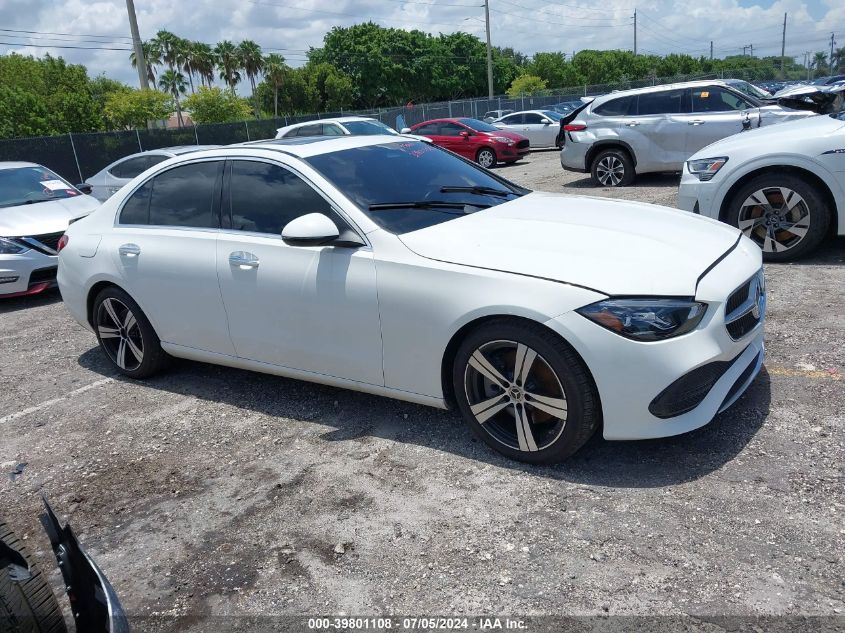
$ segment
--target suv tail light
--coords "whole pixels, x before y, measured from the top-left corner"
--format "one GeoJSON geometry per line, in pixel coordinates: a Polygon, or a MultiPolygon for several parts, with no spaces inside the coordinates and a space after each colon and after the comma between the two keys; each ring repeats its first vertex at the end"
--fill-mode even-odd
{"type": "Polygon", "coordinates": [[[57,244],[56,251],[57,253],[62,251],[68,243],[69,239],[67,235],[63,234],[59,239],[57,244]]]}
{"type": "Polygon", "coordinates": [[[587,126],[584,124],[566,124],[563,129],[568,132],[583,131],[587,129],[587,126]]]}

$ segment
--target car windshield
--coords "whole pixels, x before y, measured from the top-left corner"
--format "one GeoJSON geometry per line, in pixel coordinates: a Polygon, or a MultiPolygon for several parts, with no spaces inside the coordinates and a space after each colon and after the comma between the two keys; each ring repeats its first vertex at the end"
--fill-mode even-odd
{"type": "Polygon", "coordinates": [[[501,130],[485,122],[471,118],[462,118],[457,120],[462,124],[465,125],[478,132],[500,132],[501,130]]]}
{"type": "Polygon", "coordinates": [[[407,141],[353,148],[309,157],[307,161],[366,213],[373,221],[386,230],[398,234],[414,231],[512,200],[528,191],[432,144],[419,141],[407,141]]]}
{"type": "Polygon", "coordinates": [[[39,166],[29,166],[9,169],[0,169],[0,208],[16,206],[73,197],[81,194],[72,185],[47,168],[39,166]]]}
{"type": "Polygon", "coordinates": [[[558,122],[562,117],[563,116],[559,113],[554,111],[542,111],[542,114],[548,118],[552,119],[553,121],[558,122]]]}
{"type": "Polygon", "coordinates": [[[759,99],[765,99],[771,97],[771,95],[765,91],[750,83],[745,81],[740,80],[729,83],[733,88],[746,95],[759,99]]]}
{"type": "Polygon", "coordinates": [[[343,122],[343,126],[353,135],[373,135],[386,134],[397,135],[397,132],[382,122],[373,120],[374,121],[359,121],[343,122]]]}

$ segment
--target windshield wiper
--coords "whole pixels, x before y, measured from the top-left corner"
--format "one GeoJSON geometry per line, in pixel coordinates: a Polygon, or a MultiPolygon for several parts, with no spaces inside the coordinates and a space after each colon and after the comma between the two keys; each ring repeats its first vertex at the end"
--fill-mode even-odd
{"type": "Polygon", "coordinates": [[[505,197],[506,196],[518,196],[519,194],[513,191],[483,186],[443,186],[439,189],[441,193],[465,192],[482,195],[488,195],[505,197]]]}
{"type": "Polygon", "coordinates": [[[432,210],[446,213],[463,214],[472,213],[472,211],[465,211],[466,207],[470,207],[474,209],[483,209],[488,208],[492,205],[487,204],[465,203],[437,201],[412,201],[410,202],[393,202],[372,204],[368,207],[370,211],[417,209],[432,210]],[[454,212],[461,209],[459,213],[454,212]]]}

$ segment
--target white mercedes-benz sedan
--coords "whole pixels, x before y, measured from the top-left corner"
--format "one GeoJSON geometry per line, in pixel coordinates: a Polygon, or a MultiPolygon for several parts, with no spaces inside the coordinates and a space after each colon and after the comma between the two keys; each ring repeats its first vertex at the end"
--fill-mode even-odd
{"type": "Polygon", "coordinates": [[[443,408],[455,405],[482,440],[507,456],[534,463],[557,462],[576,452],[600,426],[607,439],[656,438],[698,429],[739,398],[762,366],[765,295],[760,249],[736,229],[713,220],[645,204],[531,192],[436,146],[404,136],[348,136],[268,141],[177,156],[144,172],[87,218],[71,225],[62,242],[58,279],[67,308],[75,319],[92,330],[116,370],[135,379],[151,376],[173,356],[309,380],[443,408]]]}

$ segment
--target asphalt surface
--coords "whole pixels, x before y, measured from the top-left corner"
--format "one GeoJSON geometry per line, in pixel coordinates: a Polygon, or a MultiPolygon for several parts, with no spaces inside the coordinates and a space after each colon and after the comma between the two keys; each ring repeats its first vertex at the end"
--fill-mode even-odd
{"type": "MultiPolygon", "coordinates": [[[[22,535],[44,568],[56,568],[37,518],[42,491],[68,517],[117,590],[137,630],[209,630],[207,616],[379,614],[454,615],[480,614],[830,616],[841,626],[845,605],[845,489],[843,477],[845,392],[845,239],[829,240],[815,256],[791,265],[766,265],[769,293],[766,368],[739,402],[704,428],[677,438],[612,444],[597,437],[563,466],[538,468],[507,461],[476,441],[456,414],[298,381],[181,361],[166,374],[142,383],[117,377],[96,347],[94,336],[70,320],[57,294],[0,301],[0,515],[22,535]]],[[[648,176],[629,189],[594,190],[585,176],[561,172],[556,152],[543,152],[499,172],[531,188],[674,204],[678,176],[648,176]]],[[[245,621],[231,617],[222,628],[232,630],[245,621]]]]}

